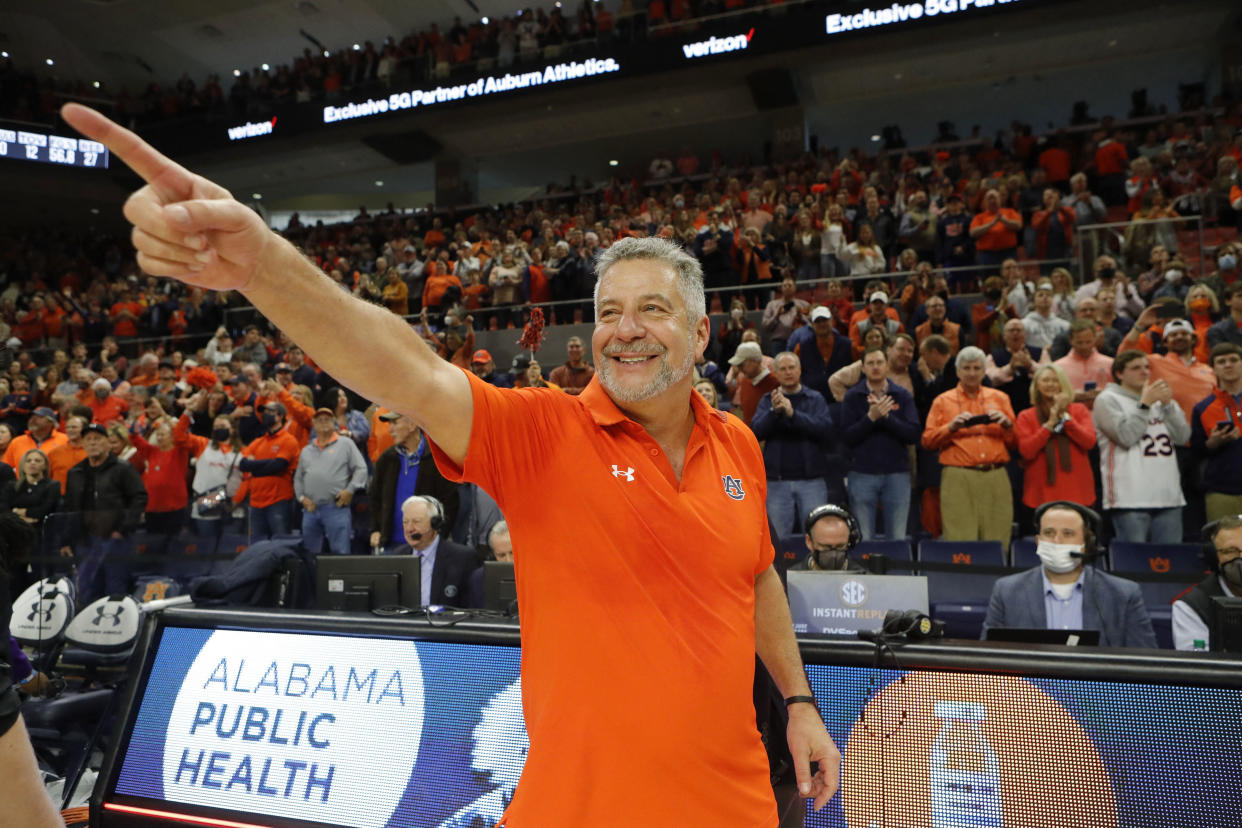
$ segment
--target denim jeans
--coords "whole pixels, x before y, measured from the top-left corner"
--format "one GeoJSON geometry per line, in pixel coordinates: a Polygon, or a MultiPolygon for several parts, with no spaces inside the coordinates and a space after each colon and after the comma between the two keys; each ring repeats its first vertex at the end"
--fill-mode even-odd
{"type": "Polygon", "coordinates": [[[1116,537],[1120,540],[1138,543],[1181,543],[1183,539],[1182,532],[1182,506],[1163,509],[1118,509],[1109,511],[1116,537]]]}
{"type": "Polygon", "coordinates": [[[823,477],[803,480],[769,480],[766,504],[769,518],[779,535],[802,534],[805,519],[812,509],[827,502],[827,488],[823,477]]]}
{"type": "Polygon", "coordinates": [[[132,546],[127,539],[89,537],[75,550],[79,557],[77,576],[77,600],[82,607],[106,595],[123,594],[128,592],[130,575],[128,563],[121,559],[132,553],[132,546]]]}
{"type": "Polygon", "coordinates": [[[350,508],[329,503],[317,505],[313,511],[303,511],[302,526],[303,543],[308,552],[313,555],[320,555],[323,542],[326,537],[331,554],[340,555],[349,554],[352,523],[350,508]]]}
{"type": "Polygon", "coordinates": [[[847,477],[848,494],[851,509],[859,522],[863,540],[871,539],[875,533],[877,506],[882,504],[884,516],[884,534],[887,539],[900,539],[908,536],[907,526],[911,495],[911,484],[909,472],[901,472],[882,474],[870,474],[851,471],[847,477]]]}
{"type": "Polygon", "coordinates": [[[292,525],[292,514],[293,500],[286,500],[277,502],[265,507],[250,507],[250,541],[254,542],[290,534],[292,525]]]}

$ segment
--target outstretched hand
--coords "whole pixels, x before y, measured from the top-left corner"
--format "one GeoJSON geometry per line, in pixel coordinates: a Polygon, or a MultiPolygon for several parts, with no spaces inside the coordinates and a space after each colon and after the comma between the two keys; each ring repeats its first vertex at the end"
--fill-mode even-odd
{"type": "Polygon", "coordinates": [[[275,237],[256,213],[234,199],[227,190],[173,162],[133,133],[92,109],[72,102],[60,110],[65,121],[80,133],[103,144],[147,182],[127,199],[123,213],[133,226],[132,241],[138,252],[137,261],[145,273],[171,277],[192,285],[214,290],[244,290],[258,272],[261,258],[275,237]]]}

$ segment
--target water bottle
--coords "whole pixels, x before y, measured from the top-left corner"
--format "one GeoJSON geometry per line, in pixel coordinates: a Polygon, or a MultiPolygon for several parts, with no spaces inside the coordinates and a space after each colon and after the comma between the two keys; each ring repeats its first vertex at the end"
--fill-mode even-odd
{"type": "Polygon", "coordinates": [[[935,703],[934,712],[941,721],[941,728],[933,744],[929,758],[932,828],[1004,828],[999,763],[982,730],[987,713],[985,705],[971,702],[941,701],[935,703]]]}

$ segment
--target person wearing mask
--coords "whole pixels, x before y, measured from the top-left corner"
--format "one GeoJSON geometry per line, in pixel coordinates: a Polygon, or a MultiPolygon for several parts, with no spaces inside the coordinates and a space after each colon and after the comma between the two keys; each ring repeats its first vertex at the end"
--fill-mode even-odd
{"type": "Polygon", "coordinates": [[[1029,384],[1031,405],[1018,413],[1015,425],[1017,443],[1024,470],[1022,504],[1026,511],[1019,523],[1024,534],[1033,524],[1031,516],[1038,506],[1054,497],[1090,507],[1096,500],[1094,476],[1088,452],[1096,445],[1096,433],[1089,408],[1073,399],[1073,388],[1060,366],[1045,364],[1037,369],[1029,384]]]}
{"type": "Polygon", "coordinates": [[[313,419],[314,438],[301,450],[293,480],[295,496],[302,507],[302,535],[304,545],[311,554],[318,556],[326,539],[331,554],[349,555],[352,520],[350,506],[355,492],[365,487],[367,480],[366,460],[354,442],[338,432],[336,412],[323,406],[315,411],[313,419]]]}
{"type": "Polygon", "coordinates": [[[195,459],[193,480],[191,486],[194,497],[190,515],[196,534],[201,537],[216,537],[236,522],[231,506],[231,499],[241,487],[243,473],[239,467],[241,459],[241,442],[229,417],[220,413],[212,419],[209,439],[191,433],[192,419],[208,414],[208,391],[199,391],[187,401],[186,410],[178,420],[174,428],[174,443],[189,445],[191,454],[195,459]],[[198,497],[222,488],[222,504],[217,510],[205,513],[201,510],[198,497]]]}
{"type": "Polygon", "coordinates": [[[238,467],[246,476],[233,501],[240,504],[248,496],[251,542],[289,534],[293,526],[294,489],[292,481],[300,449],[297,440],[285,429],[286,409],[280,402],[268,402],[261,407],[261,420],[265,433],[244,447],[238,467]]]}
{"type": "Polygon", "coordinates": [[[910,501],[910,447],[918,442],[921,429],[913,394],[888,378],[889,355],[881,348],[869,348],[862,358],[863,379],[846,392],[839,416],[843,442],[849,447],[853,462],[847,478],[847,489],[852,511],[858,517],[863,540],[871,539],[875,533],[877,514],[881,505],[885,519],[885,537],[890,540],[908,537],[907,523],[910,501]]]}
{"type": "Polygon", "coordinates": [[[850,556],[862,536],[858,520],[850,511],[836,504],[827,503],[814,508],[804,522],[804,541],[809,553],[788,569],[798,571],[853,572],[864,573],[865,568],[850,556]]]}
{"type": "Polygon", "coordinates": [[[1211,648],[1210,620],[1213,614],[1212,599],[1216,597],[1242,597],[1242,515],[1232,514],[1215,519],[1203,528],[1204,540],[1212,546],[1209,552],[1212,572],[1202,581],[1172,604],[1172,629],[1174,648],[1180,650],[1207,650],[1211,648]]]}
{"type": "Polygon", "coordinates": [[[1202,284],[1211,290],[1216,296],[1223,297],[1228,286],[1238,284],[1239,268],[1239,254],[1242,250],[1242,244],[1235,242],[1220,245],[1216,252],[1216,257],[1217,270],[1207,276],[1202,280],[1202,284]]]}
{"type": "Polygon", "coordinates": [[[129,549],[126,538],[137,529],[147,505],[148,497],[140,475],[134,466],[115,457],[112,453],[107,428],[93,422],[84,429],[83,441],[88,457],[69,470],[62,509],[73,516],[68,542],[60,550],[63,557],[77,556],[77,595],[79,603],[84,607],[103,595],[129,593],[129,568],[123,560],[129,549]]]}
{"type": "Polygon", "coordinates": [[[1174,402],[1171,386],[1164,380],[1152,380],[1148,355],[1133,349],[1120,352],[1112,365],[1113,382],[1094,400],[1093,415],[1100,447],[1101,503],[1111,517],[1116,536],[1122,540],[1139,543],[1179,543],[1182,538],[1182,509],[1185,504],[1175,446],[1185,443],[1191,436],[1190,426],[1182,409],[1174,402]]]}
{"type": "MultiPolygon", "coordinates": [[[[983,281],[983,299],[971,307],[972,325],[975,331],[975,345],[986,353],[990,353],[994,346],[1001,340],[1008,321],[1019,318],[1018,310],[1005,294],[1005,283],[1002,277],[990,276],[983,281]]],[[[1016,270],[1016,262],[1008,258],[1001,267],[1016,270]]],[[[1022,295],[1020,288],[1014,288],[1022,295]]]]}
{"type": "Polygon", "coordinates": [[[1084,299],[1097,297],[1101,290],[1110,289],[1114,300],[1116,314],[1131,319],[1136,318],[1145,308],[1136,286],[1117,270],[1116,260],[1111,256],[1103,255],[1096,258],[1093,268],[1094,279],[1083,284],[1075,293],[1075,306],[1084,299]]]}
{"type": "Polygon", "coordinates": [[[1093,511],[1071,501],[1053,501],[1042,505],[1036,514],[1039,565],[1027,571],[998,579],[992,590],[982,636],[991,628],[1016,627],[1058,630],[1099,630],[1102,646],[1155,648],[1157,644],[1154,631],[1138,585],[1085,564],[1097,555],[1098,515],[1093,511]]]}

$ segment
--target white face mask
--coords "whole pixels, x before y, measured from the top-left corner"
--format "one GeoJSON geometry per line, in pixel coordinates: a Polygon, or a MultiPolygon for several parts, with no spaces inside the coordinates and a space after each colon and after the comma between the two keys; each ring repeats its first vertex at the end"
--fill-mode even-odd
{"type": "Polygon", "coordinates": [[[1183,275],[1183,272],[1179,270],[1168,270],[1165,274],[1166,281],[1171,282],[1177,281],[1181,279],[1183,275]]]}
{"type": "Polygon", "coordinates": [[[1072,557],[1072,553],[1081,555],[1082,548],[1081,544],[1063,544],[1039,539],[1037,547],[1037,554],[1046,569],[1054,573],[1067,573],[1072,571],[1080,565],[1081,558],[1072,557]]]}

